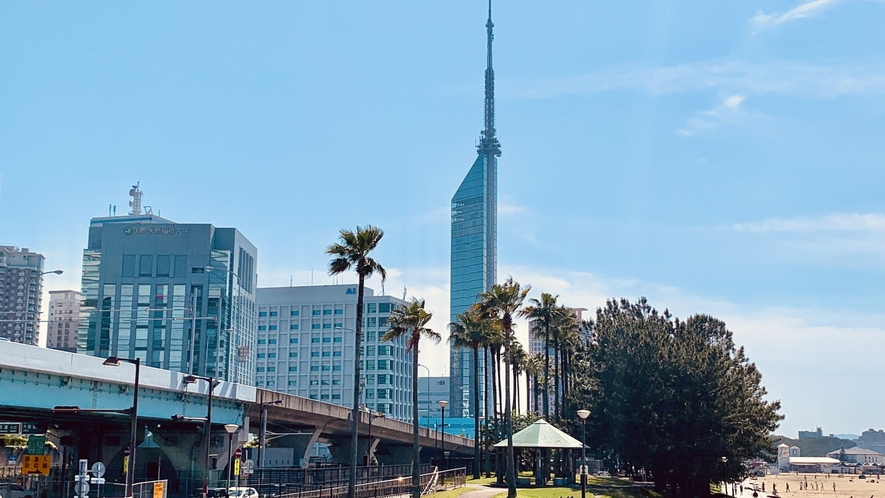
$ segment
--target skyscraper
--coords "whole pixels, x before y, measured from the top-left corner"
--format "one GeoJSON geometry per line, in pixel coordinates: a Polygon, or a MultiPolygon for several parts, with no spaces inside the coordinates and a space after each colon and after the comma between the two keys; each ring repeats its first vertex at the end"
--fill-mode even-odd
{"type": "Polygon", "coordinates": [[[0,336],[15,342],[33,345],[37,345],[39,336],[39,314],[42,295],[42,289],[44,257],[25,248],[19,249],[13,246],[0,246],[0,336]]]}
{"type": "MultiPolygon", "coordinates": [[[[485,72],[485,92],[484,125],[477,148],[477,157],[452,199],[451,243],[450,310],[452,322],[477,301],[477,295],[490,289],[496,283],[497,249],[497,159],[501,154],[501,146],[496,136],[494,100],[494,73],[492,59],[493,27],[490,0],[487,24],[487,68],[485,72]]],[[[450,412],[452,417],[467,417],[486,414],[484,394],[486,363],[484,355],[480,354],[479,369],[480,391],[477,395],[478,407],[471,406],[474,371],[472,353],[469,349],[451,347],[450,353],[450,412]]]]}
{"type": "Polygon", "coordinates": [[[116,356],[141,359],[145,365],[251,385],[254,381],[254,355],[256,320],[257,249],[236,228],[217,228],[209,224],[181,224],[140,211],[140,191],[133,187],[133,212],[126,216],[95,218],[91,220],[87,247],[84,251],[77,352],[101,357],[116,356]]]}

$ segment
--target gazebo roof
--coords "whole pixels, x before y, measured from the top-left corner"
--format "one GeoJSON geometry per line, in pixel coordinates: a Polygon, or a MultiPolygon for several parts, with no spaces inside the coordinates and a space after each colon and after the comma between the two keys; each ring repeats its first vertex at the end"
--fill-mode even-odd
{"type": "MultiPolygon", "coordinates": [[[[513,446],[525,448],[580,448],[583,446],[581,442],[558,429],[543,419],[539,419],[528,427],[513,435],[513,446]]],[[[507,447],[507,440],[506,439],[494,445],[496,447],[507,447]]]]}

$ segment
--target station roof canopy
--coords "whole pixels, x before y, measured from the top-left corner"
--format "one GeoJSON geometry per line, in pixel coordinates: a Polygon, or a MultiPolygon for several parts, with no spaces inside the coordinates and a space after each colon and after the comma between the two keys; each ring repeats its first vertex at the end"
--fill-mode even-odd
{"type": "MultiPolygon", "coordinates": [[[[553,426],[543,419],[539,419],[531,425],[513,435],[513,446],[523,448],[582,448],[582,443],[574,438],[553,426]]],[[[493,446],[500,448],[507,447],[507,440],[505,439],[493,446]]]]}

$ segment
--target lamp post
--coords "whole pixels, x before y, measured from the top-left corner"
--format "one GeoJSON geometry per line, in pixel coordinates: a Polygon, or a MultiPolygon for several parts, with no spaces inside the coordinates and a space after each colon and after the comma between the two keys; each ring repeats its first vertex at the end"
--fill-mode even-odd
{"type": "Polygon", "coordinates": [[[261,424],[259,436],[258,457],[257,459],[260,470],[258,474],[258,485],[260,491],[263,475],[263,471],[265,464],[265,451],[267,427],[267,409],[268,405],[282,404],[282,400],[276,400],[268,402],[264,402],[263,399],[259,404],[259,410],[261,414],[261,424]]]}
{"type": "Polygon", "coordinates": [[[372,466],[373,457],[372,428],[372,423],[374,419],[379,418],[384,418],[385,414],[381,412],[376,414],[369,411],[368,439],[366,459],[366,466],[372,466]]]}
{"type": "Polygon", "coordinates": [[[441,426],[442,432],[440,436],[441,444],[441,449],[444,455],[443,460],[443,470],[445,470],[446,463],[445,452],[445,439],[444,441],[445,433],[445,408],[449,402],[445,400],[441,400],[437,402],[441,409],[441,426]]]}
{"type": "Polygon", "coordinates": [[[431,406],[430,395],[431,388],[430,387],[430,381],[431,373],[429,367],[422,364],[417,365],[427,371],[427,378],[426,376],[427,384],[427,411],[426,415],[428,419],[429,424],[431,406]]]}
{"type": "Polygon", "coordinates": [[[224,427],[229,436],[229,457],[228,461],[227,484],[227,489],[230,490],[230,480],[233,468],[232,466],[233,456],[232,442],[233,436],[239,428],[239,426],[235,424],[225,424],[224,427]]]}
{"type": "Polygon", "coordinates": [[[207,382],[208,388],[207,415],[205,421],[205,434],[204,438],[205,442],[205,452],[203,484],[202,498],[208,498],[209,481],[210,451],[211,427],[212,401],[214,388],[220,383],[211,377],[206,377],[195,375],[188,375],[184,377],[183,382],[187,385],[194,383],[198,380],[203,380],[207,382]]]}
{"type": "Polygon", "coordinates": [[[133,403],[130,412],[131,423],[130,427],[129,454],[126,471],[126,481],[125,494],[127,498],[132,497],[133,493],[134,477],[136,457],[136,446],[137,416],[139,381],[140,371],[140,358],[130,359],[111,356],[104,361],[102,365],[111,366],[119,366],[121,362],[132,363],[135,368],[135,373],[133,395],[133,403]]]}
{"type": "Polygon", "coordinates": [[[577,411],[577,415],[580,417],[582,424],[582,453],[581,476],[581,494],[582,498],[586,497],[587,466],[586,465],[586,420],[590,413],[589,410],[582,409],[577,411]]]}
{"type": "MultiPolygon", "coordinates": [[[[30,302],[31,279],[27,279],[27,286],[25,295],[26,299],[25,301],[24,316],[24,339],[26,340],[28,328],[28,324],[32,324],[29,317],[30,314],[29,309],[30,302]]],[[[64,271],[59,269],[57,270],[47,271],[43,271],[39,272],[37,276],[40,277],[47,274],[52,274],[61,275],[64,271]]],[[[36,330],[34,330],[35,340],[36,342],[36,330]]]]}
{"type": "Polygon", "coordinates": [[[727,456],[722,456],[721,458],[723,473],[723,481],[724,495],[725,493],[728,497],[728,487],[726,475],[726,464],[728,460],[727,456]]]}

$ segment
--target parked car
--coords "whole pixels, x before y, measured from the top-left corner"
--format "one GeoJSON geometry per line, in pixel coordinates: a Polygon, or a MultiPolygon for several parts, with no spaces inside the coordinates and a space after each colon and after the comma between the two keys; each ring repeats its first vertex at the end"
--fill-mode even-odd
{"type": "Polygon", "coordinates": [[[228,490],[228,496],[231,498],[258,498],[258,493],[256,489],[251,487],[230,487],[228,490]]]}
{"type": "Polygon", "coordinates": [[[34,492],[16,484],[0,484],[0,498],[34,498],[35,494],[34,492]]]}

